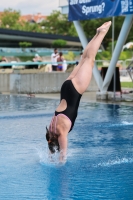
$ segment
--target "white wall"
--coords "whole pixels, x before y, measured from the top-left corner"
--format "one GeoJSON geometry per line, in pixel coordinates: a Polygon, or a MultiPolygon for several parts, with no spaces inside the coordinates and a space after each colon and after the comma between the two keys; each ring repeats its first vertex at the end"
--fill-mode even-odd
{"type": "MultiPolygon", "coordinates": [[[[69,75],[69,72],[63,73],[65,72],[52,72],[50,73],[31,73],[27,74],[21,73],[1,74],[0,75],[0,92],[8,92],[17,94],[18,93],[43,93],[52,93],[59,92],[62,84],[66,79],[69,75]]],[[[98,89],[98,88],[94,79],[94,77],[93,76],[90,85],[87,90],[88,91],[97,91],[98,89]]]]}

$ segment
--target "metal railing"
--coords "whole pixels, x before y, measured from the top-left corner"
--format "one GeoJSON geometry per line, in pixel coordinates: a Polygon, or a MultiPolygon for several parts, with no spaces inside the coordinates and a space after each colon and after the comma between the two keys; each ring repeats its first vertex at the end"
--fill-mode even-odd
{"type": "MultiPolygon", "coordinates": [[[[36,62],[28,62],[30,61],[26,62],[21,62],[14,61],[10,62],[0,62],[0,68],[2,67],[6,67],[10,66],[8,67],[15,66],[16,66],[17,69],[17,66],[24,66],[22,67],[31,65],[33,66],[34,65],[40,65],[38,66],[44,65],[44,66],[48,64],[52,64],[52,62],[50,61],[36,62]]],[[[76,64],[77,61],[66,61],[66,64],[76,64]]],[[[59,64],[63,64],[63,62],[59,62],[59,64]]]]}
{"type": "MultiPolygon", "coordinates": [[[[0,67],[9,66],[20,66],[35,65],[43,65],[52,64],[52,62],[51,61],[35,62],[28,61],[24,62],[10,61],[12,62],[0,62],[0,67]]],[[[129,63],[133,61],[132,59],[128,59],[124,61],[120,60],[117,63],[118,67],[122,68],[120,69],[122,70],[126,69],[128,67],[129,63]]],[[[98,68],[104,67],[108,67],[110,63],[110,60],[96,60],[96,64],[98,68]]],[[[66,64],[76,64],[79,62],[75,60],[73,61],[66,61],[66,64]]],[[[59,64],[61,64],[64,62],[59,62],[59,64]]]]}

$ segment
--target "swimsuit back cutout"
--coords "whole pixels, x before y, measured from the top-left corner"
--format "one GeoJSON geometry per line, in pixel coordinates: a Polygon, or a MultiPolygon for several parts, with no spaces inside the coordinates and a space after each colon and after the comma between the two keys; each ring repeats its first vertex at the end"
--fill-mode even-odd
{"type": "Polygon", "coordinates": [[[78,92],[75,88],[71,80],[66,80],[63,84],[61,88],[61,97],[60,102],[63,99],[65,99],[67,104],[67,108],[63,111],[59,112],[55,111],[55,116],[58,116],[59,114],[63,114],[70,119],[71,123],[72,121],[71,127],[69,132],[71,131],[74,125],[76,117],[77,117],[77,114],[80,100],[82,95],[78,93],[78,92]]]}

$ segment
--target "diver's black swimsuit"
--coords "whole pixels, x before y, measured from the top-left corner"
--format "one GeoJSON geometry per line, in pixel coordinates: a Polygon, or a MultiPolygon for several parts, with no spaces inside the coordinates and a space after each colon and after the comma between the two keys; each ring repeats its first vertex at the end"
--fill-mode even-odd
{"type": "Polygon", "coordinates": [[[63,84],[61,88],[61,97],[60,102],[63,99],[65,99],[67,104],[67,108],[63,111],[59,112],[55,111],[55,116],[57,116],[59,114],[63,114],[67,116],[70,120],[72,123],[69,133],[71,131],[74,125],[75,120],[77,116],[77,113],[79,105],[80,100],[82,95],[79,93],[78,92],[75,88],[71,80],[66,80],[63,84]]]}

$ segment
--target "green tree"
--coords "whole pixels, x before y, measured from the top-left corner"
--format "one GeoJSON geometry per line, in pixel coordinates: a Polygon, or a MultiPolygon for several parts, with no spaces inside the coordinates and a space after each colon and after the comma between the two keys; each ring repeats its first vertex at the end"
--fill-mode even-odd
{"type": "Polygon", "coordinates": [[[35,32],[42,32],[41,26],[38,24],[34,23],[26,22],[22,20],[20,20],[21,15],[20,11],[12,10],[14,9],[8,8],[10,9],[5,9],[3,13],[2,13],[0,17],[1,25],[2,28],[6,28],[18,30],[28,31],[35,32]]]}
{"type": "Polygon", "coordinates": [[[67,41],[60,39],[53,41],[52,46],[54,47],[61,48],[66,46],[67,42],[67,41]]]}
{"type": "Polygon", "coordinates": [[[126,51],[122,51],[119,58],[121,60],[131,59],[132,57],[132,52],[128,50],[126,51]]]}
{"type": "Polygon", "coordinates": [[[68,52],[68,53],[64,55],[65,59],[69,61],[73,61],[75,57],[74,53],[71,51],[68,52]]]}
{"type": "Polygon", "coordinates": [[[22,24],[21,29],[18,30],[20,30],[34,32],[42,32],[42,30],[40,26],[36,23],[32,23],[26,22],[23,21],[23,26],[22,24]]]}
{"type": "Polygon", "coordinates": [[[9,9],[5,9],[3,13],[2,13],[0,18],[1,22],[1,27],[4,28],[14,29],[15,27],[19,25],[20,12],[18,11],[12,10],[10,7],[9,9]]]}
{"type": "MultiPolygon", "coordinates": [[[[96,29],[102,24],[107,21],[111,20],[112,22],[112,18],[111,17],[109,18],[103,18],[99,19],[85,20],[81,21],[81,26],[82,24],[83,30],[84,30],[87,37],[87,38],[91,39],[94,35],[96,33],[96,29]]],[[[115,16],[114,31],[114,40],[117,41],[121,29],[125,18],[125,16],[117,16],[116,18],[115,16]]],[[[108,32],[104,40],[103,39],[103,44],[105,48],[106,49],[107,49],[109,44],[110,44],[111,41],[112,43],[112,25],[108,32]]],[[[133,39],[133,25],[132,27],[129,34],[127,39],[126,42],[132,41],[133,39]]]]}
{"type": "MultiPolygon", "coordinates": [[[[65,35],[72,36],[78,36],[75,28],[73,22],[69,22],[68,20],[68,16],[63,14],[59,11],[54,11],[40,24],[35,24],[37,23],[31,24],[31,23],[20,20],[20,11],[15,11],[10,8],[4,10],[0,17],[1,25],[2,28],[6,28],[20,30],[36,32],[39,32],[51,34],[65,35]]],[[[95,35],[96,31],[96,30],[100,25],[109,20],[112,20],[112,18],[104,18],[100,19],[96,19],[86,20],[81,21],[81,24],[88,40],[88,41],[95,35]]],[[[125,18],[124,16],[117,16],[119,17],[115,17],[115,32],[114,37],[115,35],[115,41],[117,41],[123,22],[125,18]]],[[[110,52],[110,44],[112,41],[112,28],[110,28],[104,40],[103,39],[103,44],[105,48],[105,50],[109,50],[110,52]]],[[[133,25],[132,27],[126,42],[133,41],[133,25]]]]}
{"type": "Polygon", "coordinates": [[[19,42],[19,46],[25,48],[33,46],[32,45],[32,43],[30,42],[19,42]]]}
{"type": "Polygon", "coordinates": [[[42,26],[44,27],[44,32],[47,33],[53,34],[66,35],[77,35],[75,30],[74,27],[73,23],[68,21],[68,19],[67,15],[62,15],[60,11],[53,11],[47,18],[47,19],[42,22],[41,25],[42,26]]]}

